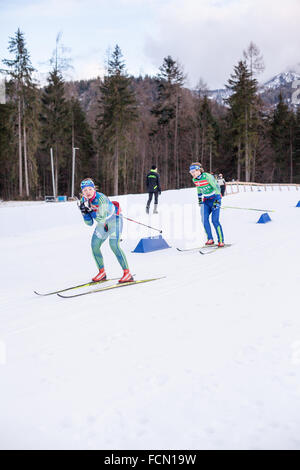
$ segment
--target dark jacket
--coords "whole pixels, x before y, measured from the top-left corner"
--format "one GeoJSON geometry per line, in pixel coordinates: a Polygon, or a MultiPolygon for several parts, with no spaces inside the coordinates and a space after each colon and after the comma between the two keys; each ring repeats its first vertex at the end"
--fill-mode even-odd
{"type": "Polygon", "coordinates": [[[153,193],[157,191],[157,192],[161,192],[160,181],[160,177],[157,171],[151,169],[146,178],[146,182],[147,190],[149,193],[153,193]]]}

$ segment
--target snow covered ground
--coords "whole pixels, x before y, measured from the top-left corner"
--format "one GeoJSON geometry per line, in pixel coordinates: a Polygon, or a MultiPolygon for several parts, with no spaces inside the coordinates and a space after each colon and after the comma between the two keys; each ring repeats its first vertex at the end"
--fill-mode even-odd
{"type": "MultiPolygon", "coordinates": [[[[300,197],[296,190],[243,192],[225,197],[223,205],[275,210],[270,223],[264,225],[256,224],[261,212],[222,209],[221,219],[226,240],[232,247],[204,256],[196,252],[179,253],[175,247],[202,245],[205,240],[198,209],[195,188],[162,193],[158,215],[145,216],[145,195],[118,196],[125,215],[163,230],[163,236],[172,248],[147,254],[131,253],[141,237],[156,234],[132,222],[125,222],[122,246],[127,254],[130,267],[138,279],[159,275],[167,278],[151,283],[70,299],[36,296],[32,290],[46,291],[88,281],[97,271],[89,248],[93,229],[84,225],[75,203],[4,203],[0,205],[1,312],[0,339],[0,449],[13,449],[300,449],[300,313],[299,304],[300,258],[299,254],[300,208],[295,207],[300,197]]],[[[108,276],[121,276],[121,270],[106,242],[103,251],[108,276]]]]}

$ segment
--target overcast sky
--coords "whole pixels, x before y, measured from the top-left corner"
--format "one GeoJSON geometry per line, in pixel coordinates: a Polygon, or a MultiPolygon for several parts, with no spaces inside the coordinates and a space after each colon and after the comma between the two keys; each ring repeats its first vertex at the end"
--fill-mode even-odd
{"type": "Polygon", "coordinates": [[[71,50],[65,55],[72,56],[73,71],[69,71],[68,78],[91,78],[103,74],[105,59],[108,50],[118,44],[122,50],[128,73],[135,75],[146,74],[155,75],[165,56],[170,55],[181,63],[188,77],[188,86],[195,86],[200,77],[212,88],[223,87],[251,40],[259,47],[264,57],[266,68],[259,80],[264,81],[281,72],[292,69],[300,71],[300,0],[8,0],[0,0],[0,58],[10,58],[7,49],[9,37],[13,36],[18,27],[24,32],[33,65],[45,76],[49,68],[48,62],[55,47],[55,40],[58,33],[62,32],[62,44],[71,50]]]}

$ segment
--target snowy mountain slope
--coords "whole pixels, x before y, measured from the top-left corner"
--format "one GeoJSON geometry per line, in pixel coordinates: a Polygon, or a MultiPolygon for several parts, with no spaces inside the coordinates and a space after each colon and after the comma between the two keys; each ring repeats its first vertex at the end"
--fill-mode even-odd
{"type": "MultiPolygon", "coordinates": [[[[258,92],[262,95],[262,99],[267,103],[269,103],[271,95],[275,92],[276,94],[276,102],[278,102],[278,98],[280,91],[285,95],[287,92],[288,96],[288,101],[290,101],[291,94],[293,90],[292,86],[295,82],[295,89],[299,87],[296,82],[300,80],[300,74],[292,71],[288,71],[276,75],[269,80],[264,83],[260,84],[258,92]]],[[[216,101],[220,104],[224,104],[225,100],[229,98],[231,94],[231,91],[224,88],[224,89],[211,90],[208,95],[210,99],[214,99],[216,101]]]]}
{"type": "MultiPolygon", "coordinates": [[[[300,197],[295,190],[248,192],[224,197],[223,205],[273,209],[272,222],[265,225],[255,224],[261,213],[223,208],[221,220],[227,242],[234,243],[231,248],[206,256],[195,253],[178,253],[175,246],[193,246],[204,241],[204,234],[199,218],[195,189],[163,192],[157,216],[147,217],[144,213],[146,195],[130,195],[117,198],[127,216],[161,229],[172,249],[144,254],[131,253],[140,237],[150,235],[147,229],[129,222],[125,223],[123,245],[136,278],[166,274],[166,280],[68,300],[54,296],[42,298],[33,295],[33,289],[44,291],[88,280],[96,272],[90,249],[90,240],[93,230],[84,225],[75,203],[20,205],[0,205],[1,307],[0,348],[0,448],[183,449],[275,448],[300,449],[300,380],[299,253],[300,209],[294,208],[300,197]]],[[[106,243],[103,250],[108,275],[121,276],[121,271],[106,243]]]]}
{"type": "Polygon", "coordinates": [[[263,84],[262,88],[264,91],[266,90],[279,88],[283,86],[290,85],[297,81],[298,80],[300,80],[300,74],[290,71],[282,73],[281,73],[277,75],[263,84]]]}

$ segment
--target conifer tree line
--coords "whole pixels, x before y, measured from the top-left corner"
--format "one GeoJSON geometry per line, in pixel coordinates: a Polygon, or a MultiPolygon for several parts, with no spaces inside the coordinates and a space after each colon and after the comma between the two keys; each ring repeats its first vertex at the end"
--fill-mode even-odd
{"type": "Polygon", "coordinates": [[[188,169],[191,161],[199,161],[206,170],[214,173],[222,172],[227,180],[279,183],[300,183],[300,108],[290,108],[280,93],[276,108],[267,105],[261,100],[258,90],[258,75],[263,69],[263,59],[257,46],[251,43],[234,69],[226,86],[230,94],[223,106],[209,98],[206,85],[200,79],[196,91],[186,88],[186,77],[182,65],[170,56],[164,58],[156,76],[134,77],[128,75],[120,47],[117,45],[109,57],[104,79],[67,82],[64,78],[63,59],[59,60],[57,50],[47,77],[47,84],[42,88],[34,79],[34,72],[24,34],[20,29],[9,40],[8,51],[11,57],[2,59],[1,72],[6,76],[6,103],[0,105],[0,198],[41,199],[53,193],[50,153],[51,148],[54,159],[55,194],[71,195],[72,162],[72,148],[78,148],[76,155],[75,190],[76,194],[80,180],[91,176],[102,192],[112,195],[145,192],[145,174],[154,163],[161,173],[161,181],[163,190],[187,187],[191,184],[188,169]],[[82,90],[89,92],[89,102],[87,107],[79,99],[82,90]]]}

